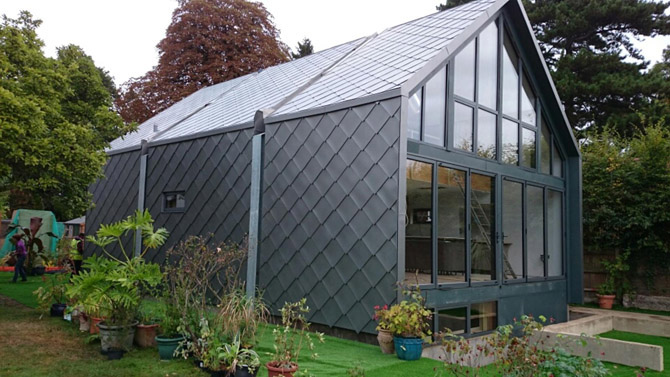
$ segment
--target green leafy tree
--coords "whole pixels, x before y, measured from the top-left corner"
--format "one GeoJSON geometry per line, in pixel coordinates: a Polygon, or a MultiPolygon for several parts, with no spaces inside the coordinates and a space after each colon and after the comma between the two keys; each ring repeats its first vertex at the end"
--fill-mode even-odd
{"type": "Polygon", "coordinates": [[[553,77],[572,126],[579,130],[587,128],[601,129],[608,123],[622,135],[632,135],[631,124],[640,124],[640,113],[647,113],[657,97],[660,88],[668,88],[668,81],[644,71],[648,66],[640,50],[634,47],[633,40],[638,37],[670,34],[670,16],[664,14],[670,5],[662,1],[622,0],[523,0],[524,5],[547,62],[552,70],[553,77]]]}
{"type": "Polygon", "coordinates": [[[314,52],[314,48],[309,38],[304,38],[301,43],[299,41],[296,50],[296,52],[291,52],[292,59],[296,59],[310,55],[314,52]]]}
{"type": "Polygon", "coordinates": [[[670,234],[668,230],[670,226],[670,132],[663,123],[640,126],[631,139],[622,137],[608,129],[601,133],[589,136],[582,145],[583,164],[584,244],[587,251],[605,253],[630,253],[629,263],[633,266],[646,266],[652,270],[659,268],[667,273],[670,266],[670,234]]]}
{"type": "Polygon", "coordinates": [[[30,12],[21,12],[17,20],[3,16],[0,26],[0,156],[0,192],[8,193],[9,209],[30,208],[53,210],[59,219],[81,216],[90,205],[88,186],[100,177],[106,158],[104,148],[108,142],[132,129],[112,109],[112,97],[108,80],[94,64],[92,59],[76,46],[67,46],[59,49],[57,59],[47,58],[42,52],[43,42],[38,38],[37,29],[42,21],[32,19],[30,12]]]}
{"type": "Polygon", "coordinates": [[[158,65],[141,77],[132,79],[125,83],[116,104],[123,118],[127,121],[142,122],[197,90],[287,61],[289,57],[288,47],[279,41],[279,32],[272,21],[272,16],[260,2],[250,2],[243,0],[178,0],[179,7],[174,11],[172,21],[166,32],[165,38],[157,45],[159,52],[159,60],[158,65]]]}

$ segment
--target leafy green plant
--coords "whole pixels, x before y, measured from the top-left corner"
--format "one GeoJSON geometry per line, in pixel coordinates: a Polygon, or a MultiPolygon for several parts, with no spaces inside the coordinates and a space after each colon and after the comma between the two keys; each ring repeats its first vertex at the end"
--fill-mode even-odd
{"type": "Polygon", "coordinates": [[[605,260],[601,262],[608,274],[606,282],[598,288],[599,294],[602,286],[610,293],[606,294],[615,294],[620,302],[623,298],[623,295],[631,291],[631,286],[627,275],[630,269],[630,267],[627,261],[630,256],[630,252],[626,252],[616,256],[615,260],[612,262],[605,260]]]}
{"type": "Polygon", "coordinates": [[[261,298],[260,292],[252,298],[247,297],[246,293],[242,288],[238,288],[224,295],[218,310],[218,316],[220,317],[223,328],[229,338],[239,338],[241,345],[248,348],[256,345],[257,341],[256,334],[260,323],[267,322],[269,312],[265,304],[261,298]]]}
{"type": "MultiPolygon", "coordinates": [[[[236,297],[234,292],[242,289],[243,285],[239,277],[247,251],[245,247],[232,243],[223,242],[216,245],[210,245],[204,236],[188,238],[167,251],[165,261],[164,287],[166,291],[163,297],[165,304],[179,316],[179,322],[178,332],[188,337],[187,344],[197,356],[217,348],[210,347],[207,339],[203,338],[203,320],[207,320],[207,325],[216,322],[221,325],[222,337],[228,337],[222,340],[221,344],[231,341],[237,331],[223,331],[222,318],[215,319],[210,308],[226,304],[224,298],[236,297]]],[[[226,321],[238,321],[239,319],[225,318],[226,321]]],[[[238,304],[230,304],[236,311],[238,304]]],[[[224,312],[231,307],[225,307],[224,312]]],[[[245,341],[249,338],[245,334],[245,341]]]]}
{"type": "Polygon", "coordinates": [[[159,247],[167,240],[168,232],[163,228],[154,230],[152,218],[148,211],[142,212],[138,210],[135,214],[121,221],[108,225],[101,225],[97,232],[95,237],[89,235],[88,240],[94,244],[100,246],[109,259],[93,256],[83,262],[84,271],[72,277],[72,284],[67,290],[68,296],[84,308],[85,312],[91,315],[106,316],[106,323],[113,325],[126,324],[132,321],[137,315],[143,292],[156,287],[162,280],[162,274],[159,265],[145,261],[142,257],[149,249],[159,247]],[[122,245],[130,232],[133,239],[140,233],[142,237],[143,251],[133,249],[129,254],[122,245]],[[121,258],[116,258],[105,249],[112,243],[117,244],[122,253],[121,258]]]}
{"type": "Polygon", "coordinates": [[[390,313],[388,305],[381,307],[377,305],[374,307],[375,313],[373,319],[378,322],[376,329],[378,331],[383,330],[390,331],[391,321],[392,323],[393,318],[390,313]]]}
{"type": "Polygon", "coordinates": [[[431,335],[431,324],[432,312],[425,307],[425,301],[417,285],[403,288],[403,294],[409,298],[397,304],[392,305],[384,315],[391,320],[388,323],[388,328],[395,336],[410,337],[418,337],[422,338],[431,335]]]}
{"type": "Polygon", "coordinates": [[[499,326],[495,332],[476,341],[466,339],[447,331],[444,336],[443,345],[446,357],[445,364],[446,369],[454,376],[475,376],[488,375],[490,371],[483,372],[481,366],[483,361],[488,358],[492,358],[496,374],[509,377],[556,376],[600,377],[608,376],[608,371],[600,361],[590,357],[584,358],[570,355],[566,350],[557,344],[547,344],[547,338],[542,333],[544,325],[547,321],[546,317],[540,316],[537,321],[531,316],[524,315],[518,322],[516,318],[512,324],[499,326]]]}
{"type": "Polygon", "coordinates": [[[274,343],[274,353],[271,363],[274,367],[288,369],[297,364],[301,350],[304,344],[310,350],[312,359],[316,359],[319,355],[314,351],[315,347],[313,336],[320,343],[324,343],[324,334],[317,332],[313,333],[309,332],[310,323],[307,321],[305,316],[310,310],[306,303],[306,297],[294,303],[285,303],[281,310],[282,322],[282,327],[273,329],[274,343]]]}
{"type": "Polygon", "coordinates": [[[47,275],[43,275],[42,278],[46,284],[40,287],[32,293],[36,296],[38,304],[37,309],[44,314],[44,313],[48,312],[52,304],[60,304],[65,303],[67,285],[69,281],[69,273],[67,272],[47,275]]]}
{"type": "Polygon", "coordinates": [[[242,347],[240,341],[240,337],[235,337],[231,343],[227,343],[222,346],[217,348],[218,358],[229,372],[234,373],[237,367],[247,367],[250,373],[252,373],[260,367],[260,359],[258,355],[254,350],[242,347]]]}

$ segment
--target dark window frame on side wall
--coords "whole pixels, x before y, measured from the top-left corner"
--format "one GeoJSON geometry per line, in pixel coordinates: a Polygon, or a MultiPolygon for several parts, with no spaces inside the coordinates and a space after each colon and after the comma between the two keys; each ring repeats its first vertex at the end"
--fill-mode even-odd
{"type": "Polygon", "coordinates": [[[446,306],[438,306],[433,309],[433,330],[434,334],[440,334],[441,331],[439,313],[442,311],[464,309],[465,311],[465,329],[461,332],[454,332],[454,335],[460,336],[467,338],[481,336],[493,333],[497,328],[499,324],[500,310],[500,305],[498,300],[492,300],[488,301],[480,301],[463,304],[450,305],[446,306]],[[488,304],[490,303],[495,303],[495,323],[490,330],[488,330],[472,333],[472,307],[481,304],[488,304]]]}
{"type": "Polygon", "coordinates": [[[161,213],[181,213],[185,211],[187,204],[186,202],[185,191],[167,191],[162,193],[162,198],[161,213]],[[175,195],[175,207],[168,207],[168,197],[171,195],[175,195]],[[179,207],[178,205],[179,201],[178,196],[181,196],[183,201],[183,206],[179,207]]]}

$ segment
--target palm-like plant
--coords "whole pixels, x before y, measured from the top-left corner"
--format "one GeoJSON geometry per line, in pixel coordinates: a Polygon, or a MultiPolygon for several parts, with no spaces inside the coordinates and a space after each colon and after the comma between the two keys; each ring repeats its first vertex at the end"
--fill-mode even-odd
{"type": "Polygon", "coordinates": [[[84,308],[85,312],[93,315],[106,316],[108,324],[126,324],[132,321],[137,314],[143,292],[149,288],[154,288],[163,280],[159,265],[151,262],[147,263],[142,257],[149,249],[161,246],[167,240],[168,232],[163,228],[154,231],[152,218],[148,211],[142,212],[138,210],[135,214],[122,221],[107,225],[101,225],[95,236],[89,236],[87,239],[94,244],[100,246],[109,259],[95,256],[86,259],[83,266],[84,270],[78,275],[73,277],[73,283],[67,290],[67,295],[84,308]],[[132,232],[133,239],[140,233],[143,241],[144,249],[136,254],[134,243],[132,253],[128,253],[124,248],[123,241],[132,232]],[[124,257],[117,258],[107,251],[106,247],[117,242],[124,257]]]}

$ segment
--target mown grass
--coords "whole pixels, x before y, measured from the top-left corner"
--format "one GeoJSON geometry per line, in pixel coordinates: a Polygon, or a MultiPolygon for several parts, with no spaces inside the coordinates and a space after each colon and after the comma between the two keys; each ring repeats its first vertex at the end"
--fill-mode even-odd
{"type": "MultiPolygon", "coordinates": [[[[46,317],[40,320],[38,311],[8,300],[0,300],[0,337],[4,343],[0,349],[0,376],[70,376],[75,375],[96,377],[119,376],[208,376],[189,361],[179,360],[164,362],[158,361],[157,349],[135,350],[125,355],[121,361],[108,361],[99,352],[99,342],[85,343],[86,334],[80,334],[74,325],[60,319],[46,317]]],[[[433,376],[443,369],[442,363],[428,359],[410,362],[401,361],[394,355],[383,355],[376,346],[327,336],[325,344],[317,344],[316,351],[320,356],[315,360],[310,360],[306,351],[300,361],[300,368],[308,371],[319,377],[338,376],[347,376],[347,370],[358,364],[363,368],[367,377],[433,376]]],[[[36,303],[31,293],[43,282],[40,277],[31,277],[29,282],[12,284],[10,273],[2,272],[0,276],[0,295],[10,297],[24,305],[35,307],[36,303]]],[[[263,362],[268,361],[273,350],[272,326],[264,326],[260,335],[260,343],[256,348],[263,362]]],[[[268,376],[264,368],[259,373],[260,377],[268,376]]]]}
{"type": "MultiPolygon", "coordinates": [[[[651,310],[647,309],[630,308],[617,304],[613,304],[612,310],[627,312],[639,313],[646,314],[666,316],[670,316],[670,311],[651,310]]],[[[579,307],[594,308],[598,309],[599,308],[598,304],[590,303],[579,305],[574,305],[572,306],[579,307]]]]}
{"type": "MultiPolygon", "coordinates": [[[[666,337],[654,336],[618,331],[614,330],[599,335],[603,338],[607,338],[642,343],[646,344],[662,346],[663,348],[664,371],[660,372],[648,370],[644,375],[646,377],[653,377],[670,376],[670,338],[666,337]]],[[[605,363],[612,374],[613,377],[629,377],[636,376],[640,368],[629,367],[610,363],[605,363]]]]}
{"type": "MultiPolygon", "coordinates": [[[[134,350],[119,361],[108,361],[99,352],[99,342],[86,343],[87,334],[81,334],[74,325],[60,319],[46,317],[39,320],[39,313],[34,309],[36,302],[31,292],[43,283],[41,277],[30,277],[28,282],[15,284],[9,283],[12,273],[0,272],[0,376],[45,376],[54,377],[75,375],[96,377],[127,376],[208,376],[187,360],[159,361],[156,349],[134,350]],[[10,296],[13,300],[2,299],[10,296]]],[[[327,336],[325,344],[317,344],[316,351],[321,357],[312,361],[305,351],[300,361],[300,368],[320,377],[348,376],[347,370],[357,365],[364,369],[366,377],[449,376],[441,362],[428,359],[410,362],[401,361],[394,355],[383,355],[376,346],[327,336]]],[[[664,346],[665,372],[661,373],[650,371],[645,376],[655,377],[670,375],[670,339],[618,332],[610,332],[601,336],[664,346]]],[[[260,343],[256,348],[263,362],[268,361],[273,350],[272,325],[261,328],[260,343]]],[[[634,377],[639,369],[607,363],[613,377],[634,377]]],[[[495,376],[491,367],[484,369],[481,375],[495,376]]],[[[258,377],[267,377],[267,371],[262,367],[258,377]]]]}

